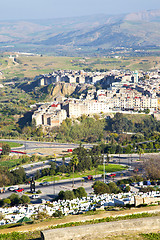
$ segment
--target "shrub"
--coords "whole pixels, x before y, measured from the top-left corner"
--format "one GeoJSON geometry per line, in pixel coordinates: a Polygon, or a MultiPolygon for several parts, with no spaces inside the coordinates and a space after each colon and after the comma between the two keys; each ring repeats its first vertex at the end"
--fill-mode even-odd
{"type": "Polygon", "coordinates": [[[64,215],[63,214],[62,211],[58,210],[56,210],[54,214],[53,212],[53,217],[60,218],[64,215]]]}

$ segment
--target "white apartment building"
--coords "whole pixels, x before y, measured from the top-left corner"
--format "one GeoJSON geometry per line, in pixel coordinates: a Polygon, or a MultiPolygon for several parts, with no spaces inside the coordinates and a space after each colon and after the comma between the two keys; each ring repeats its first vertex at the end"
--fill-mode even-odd
{"type": "Polygon", "coordinates": [[[80,100],[74,99],[69,101],[67,105],[66,103],[65,109],[67,110],[68,117],[75,118],[79,117],[84,114],[89,115],[102,113],[108,113],[109,111],[109,104],[105,102],[101,102],[96,100],[80,100]]]}
{"type": "Polygon", "coordinates": [[[157,98],[151,98],[144,96],[140,96],[142,97],[113,97],[111,100],[112,105],[113,109],[118,110],[134,110],[138,111],[148,109],[150,109],[150,111],[154,111],[157,110],[158,106],[158,102],[157,98]]]}

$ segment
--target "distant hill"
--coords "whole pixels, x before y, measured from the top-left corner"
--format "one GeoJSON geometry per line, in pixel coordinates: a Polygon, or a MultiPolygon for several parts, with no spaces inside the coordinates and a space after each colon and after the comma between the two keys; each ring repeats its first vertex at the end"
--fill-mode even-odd
{"type": "Polygon", "coordinates": [[[2,49],[11,45],[11,50],[25,50],[32,49],[32,51],[58,51],[63,54],[64,53],[78,51],[85,51],[92,52],[99,49],[126,48],[138,49],[155,48],[160,48],[160,10],[152,10],[148,11],[145,11],[134,13],[110,16],[102,15],[95,15],[73,18],[67,18],[43,20],[23,21],[14,21],[12,22],[8,21],[0,22],[0,43],[3,44],[2,49]]]}

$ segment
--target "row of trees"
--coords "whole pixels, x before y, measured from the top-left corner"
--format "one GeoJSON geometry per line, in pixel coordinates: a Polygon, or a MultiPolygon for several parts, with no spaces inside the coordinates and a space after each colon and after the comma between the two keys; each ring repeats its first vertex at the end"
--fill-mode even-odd
{"type": "Polygon", "coordinates": [[[113,118],[107,119],[100,119],[98,115],[96,115],[93,117],[88,117],[85,115],[83,115],[76,120],[78,121],[73,121],[70,119],[66,119],[58,129],[56,129],[56,133],[55,140],[68,141],[78,141],[93,142],[100,141],[103,139],[109,138],[111,140],[113,139],[119,141],[119,135],[124,135],[125,132],[133,132],[138,133],[129,141],[135,142],[153,137],[155,132],[160,132],[160,121],[157,121],[152,115],[148,116],[148,115],[140,120],[136,121],[136,119],[133,121],[127,118],[124,114],[120,113],[116,113],[113,118]],[[115,133],[118,134],[116,138],[113,134],[112,135],[109,133],[115,133]]]}
{"type": "Polygon", "coordinates": [[[30,198],[26,195],[22,195],[21,197],[17,194],[14,193],[12,194],[7,198],[3,199],[0,200],[0,207],[9,206],[16,206],[20,204],[26,204],[30,203],[30,198]]]}
{"type": "Polygon", "coordinates": [[[123,189],[121,185],[118,186],[115,182],[111,182],[108,184],[105,183],[100,181],[96,181],[93,185],[94,193],[97,194],[101,194],[108,193],[108,194],[112,193],[116,194],[121,192],[124,191],[122,192],[126,192],[130,191],[130,187],[128,186],[124,188],[123,189]]]}
{"type": "Polygon", "coordinates": [[[72,122],[72,120],[70,119],[66,119],[62,124],[58,130],[58,134],[57,134],[55,139],[58,140],[70,142],[74,141],[78,141],[93,142],[99,141],[103,138],[103,134],[105,126],[105,120],[103,119],[99,120],[98,118],[97,120],[94,118],[90,118],[85,115],[82,116],[82,117],[77,120],[79,120],[79,124],[77,121],[72,122]]]}
{"type": "Polygon", "coordinates": [[[58,198],[56,199],[65,200],[71,200],[76,198],[80,198],[79,199],[83,197],[87,197],[87,194],[84,188],[83,187],[79,187],[79,188],[71,190],[64,191],[60,191],[58,195],[58,198]]]}
{"type": "Polygon", "coordinates": [[[18,169],[10,171],[6,168],[5,167],[1,167],[0,170],[0,187],[6,186],[8,185],[12,185],[21,184],[25,182],[26,182],[26,175],[24,169],[21,167],[18,169]]]}

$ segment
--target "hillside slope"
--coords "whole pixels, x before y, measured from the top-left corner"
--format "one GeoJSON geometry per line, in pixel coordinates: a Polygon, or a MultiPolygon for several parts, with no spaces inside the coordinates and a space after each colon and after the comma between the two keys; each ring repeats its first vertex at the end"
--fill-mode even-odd
{"type": "Polygon", "coordinates": [[[44,52],[53,50],[62,54],[74,51],[84,52],[85,48],[89,52],[93,52],[99,48],[108,49],[116,48],[120,47],[136,49],[142,48],[143,49],[147,48],[156,49],[160,47],[160,10],[151,10],[142,12],[119,15],[96,15],[71,18],[66,18],[45,20],[15,21],[0,22],[0,43],[3,44],[2,49],[6,46],[8,50],[22,50],[26,51],[29,49],[34,52],[44,52]],[[8,44],[12,44],[10,49],[8,44]]]}

